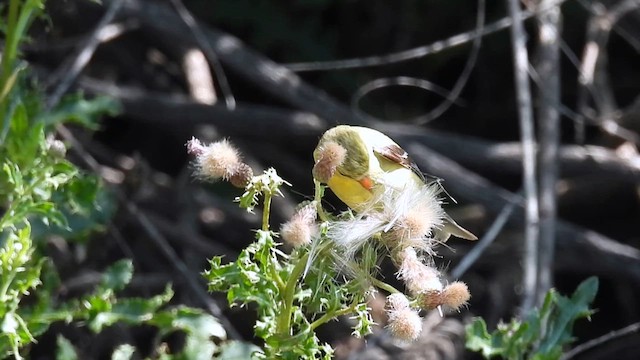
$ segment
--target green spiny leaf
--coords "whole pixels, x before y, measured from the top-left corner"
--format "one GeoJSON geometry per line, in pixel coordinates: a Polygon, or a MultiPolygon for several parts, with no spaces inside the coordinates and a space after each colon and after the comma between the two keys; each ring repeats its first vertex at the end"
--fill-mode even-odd
{"type": "Polygon", "coordinates": [[[115,291],[122,290],[131,281],[133,274],[133,265],[131,259],[124,259],[118,261],[110,266],[104,273],[102,277],[102,281],[101,286],[105,289],[110,289],[115,291]]]}
{"type": "Polygon", "coordinates": [[[58,335],[56,342],[57,346],[56,353],[56,360],[77,360],[78,356],[74,347],[72,343],[62,335],[58,335]]]}

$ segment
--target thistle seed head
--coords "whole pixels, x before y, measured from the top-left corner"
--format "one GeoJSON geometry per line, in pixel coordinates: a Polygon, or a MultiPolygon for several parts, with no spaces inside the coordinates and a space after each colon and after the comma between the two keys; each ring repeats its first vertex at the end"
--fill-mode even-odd
{"type": "Polygon", "coordinates": [[[316,232],[315,220],[317,215],[315,206],[315,202],[302,207],[294,214],[290,220],[282,225],[280,232],[282,238],[285,242],[293,247],[299,247],[311,243],[312,237],[316,232]]]}
{"type": "Polygon", "coordinates": [[[462,306],[467,304],[471,296],[469,291],[467,285],[463,282],[456,281],[446,286],[442,292],[442,300],[443,304],[455,310],[457,310],[462,306]]]}
{"type": "Polygon", "coordinates": [[[415,341],[419,336],[422,330],[422,320],[417,311],[411,309],[408,307],[398,310],[393,310],[388,312],[389,320],[387,327],[392,335],[396,338],[406,341],[415,341]]]}
{"type": "Polygon", "coordinates": [[[396,257],[399,264],[397,275],[398,279],[404,281],[407,288],[411,294],[416,295],[427,292],[434,291],[440,291],[442,287],[439,276],[439,271],[436,269],[423,263],[418,257],[415,249],[408,247],[398,253],[396,257]]]}
{"type": "Polygon", "coordinates": [[[347,152],[347,150],[341,145],[336,142],[326,142],[316,149],[316,162],[312,170],[314,178],[323,183],[327,183],[329,180],[335,173],[338,167],[344,162],[347,152]]]}

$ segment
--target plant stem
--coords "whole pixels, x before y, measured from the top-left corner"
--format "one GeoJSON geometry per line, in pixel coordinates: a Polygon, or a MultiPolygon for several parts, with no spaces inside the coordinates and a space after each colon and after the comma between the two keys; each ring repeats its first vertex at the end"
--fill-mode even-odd
{"type": "MultiPolygon", "coordinates": [[[[272,200],[272,196],[270,192],[265,192],[264,199],[263,207],[262,226],[262,231],[269,232],[269,227],[270,208],[272,200]]],[[[285,290],[285,285],[277,269],[271,261],[269,264],[266,264],[269,275],[276,283],[279,290],[282,292],[285,290]]],[[[270,232],[268,236],[272,237],[274,235],[270,232]]]]}
{"type": "Polygon", "coordinates": [[[322,184],[315,179],[314,180],[314,186],[315,190],[314,197],[314,201],[316,202],[316,206],[317,210],[316,210],[321,221],[329,221],[329,218],[325,212],[322,206],[322,200],[324,193],[324,188],[322,184]]]}
{"type": "Polygon", "coordinates": [[[400,293],[400,291],[396,289],[392,286],[382,281],[375,278],[371,278],[371,282],[377,287],[381,289],[385,290],[391,294],[398,293],[400,293]]]}
{"type": "Polygon", "coordinates": [[[17,16],[18,18],[19,0],[11,0],[9,4],[9,8],[6,21],[5,42],[4,50],[2,52],[0,75],[0,117],[2,117],[3,124],[2,129],[8,129],[12,119],[6,115],[9,105],[7,100],[10,89],[9,81],[14,64],[17,44],[17,40],[15,35],[17,16]]]}
{"type": "Polygon", "coordinates": [[[272,195],[268,192],[265,192],[264,199],[263,209],[262,220],[262,230],[265,231],[269,231],[269,224],[270,208],[272,199],[272,195]]]}
{"type": "Polygon", "coordinates": [[[345,315],[353,312],[358,304],[355,302],[348,307],[326,313],[316,320],[310,324],[310,330],[314,330],[321,325],[339,316],[345,315]]]}
{"type": "Polygon", "coordinates": [[[309,254],[308,252],[299,258],[287,281],[286,287],[282,297],[284,304],[283,312],[278,316],[277,327],[278,333],[282,335],[290,335],[291,322],[293,302],[295,294],[295,288],[305,268],[309,254]]]}
{"type": "Polygon", "coordinates": [[[2,73],[0,77],[0,84],[3,88],[6,81],[9,77],[12,70],[17,48],[17,40],[15,34],[19,8],[19,0],[10,0],[9,9],[7,17],[6,38],[5,46],[2,58],[2,73]]]}

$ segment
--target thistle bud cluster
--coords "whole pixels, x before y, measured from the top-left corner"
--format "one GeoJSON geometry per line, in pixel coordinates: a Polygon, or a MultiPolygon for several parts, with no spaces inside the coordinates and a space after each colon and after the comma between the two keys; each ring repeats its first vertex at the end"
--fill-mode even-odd
{"type": "Polygon", "coordinates": [[[466,285],[461,282],[454,282],[445,286],[442,282],[442,275],[435,265],[433,258],[436,253],[434,247],[438,242],[432,238],[434,230],[443,226],[444,213],[437,198],[437,187],[425,185],[424,189],[410,192],[416,194],[416,202],[406,202],[402,200],[403,194],[399,195],[398,200],[385,203],[395,207],[396,219],[391,228],[382,238],[390,252],[392,260],[398,270],[396,274],[398,279],[403,281],[408,292],[417,302],[420,308],[427,310],[444,307],[454,310],[458,310],[470,300],[470,294],[466,285]]]}
{"type": "Polygon", "coordinates": [[[344,161],[348,151],[341,145],[335,142],[327,142],[320,146],[315,152],[316,162],[312,171],[314,178],[323,183],[327,183],[330,178],[334,175],[338,168],[344,161]]]}
{"type": "Polygon", "coordinates": [[[310,244],[313,236],[317,233],[317,227],[315,222],[317,214],[315,201],[310,203],[299,208],[291,218],[291,219],[282,225],[280,231],[280,235],[285,242],[294,248],[310,244]]]}
{"type": "Polygon", "coordinates": [[[388,317],[388,322],[387,327],[393,336],[404,341],[413,341],[418,338],[422,330],[422,320],[417,310],[415,310],[410,307],[410,303],[406,296],[400,293],[396,293],[388,296],[386,300],[385,310],[386,310],[388,317]]]}
{"type": "Polygon", "coordinates": [[[253,176],[253,172],[250,166],[243,162],[239,152],[228,140],[224,139],[204,146],[198,139],[192,138],[186,145],[188,154],[195,156],[195,169],[194,173],[203,180],[216,181],[221,179],[229,182],[236,187],[243,188],[247,185],[253,176]]]}

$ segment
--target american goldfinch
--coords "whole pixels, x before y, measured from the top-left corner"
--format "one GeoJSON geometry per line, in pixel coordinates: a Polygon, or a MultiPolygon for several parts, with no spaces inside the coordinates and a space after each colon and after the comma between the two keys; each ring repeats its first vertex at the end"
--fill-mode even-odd
{"type": "MultiPolygon", "coordinates": [[[[320,140],[313,154],[315,162],[313,175],[319,182],[327,184],[334,194],[354,211],[359,212],[376,205],[371,203],[379,200],[380,193],[390,189],[401,191],[419,191],[430,184],[425,180],[424,176],[405,151],[389,137],[378,131],[364,127],[340,125],[326,131],[320,140]]],[[[470,240],[477,240],[476,236],[460,226],[442,210],[442,225],[431,230],[433,238],[444,243],[451,235],[470,240]]]]}

